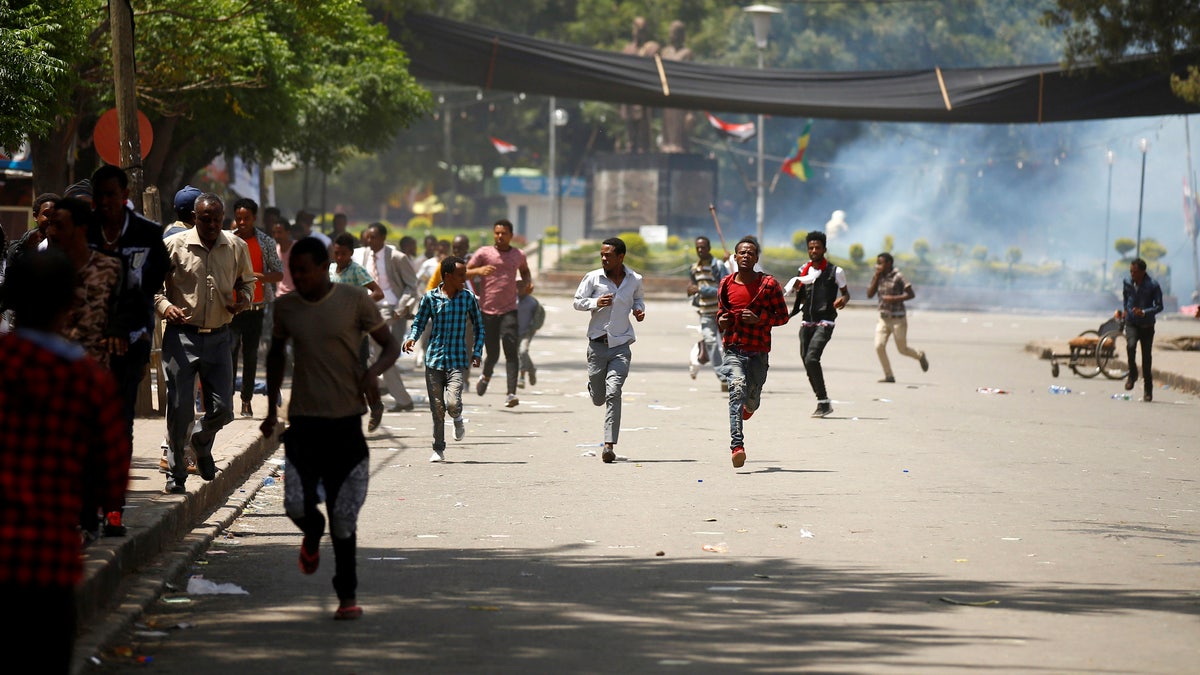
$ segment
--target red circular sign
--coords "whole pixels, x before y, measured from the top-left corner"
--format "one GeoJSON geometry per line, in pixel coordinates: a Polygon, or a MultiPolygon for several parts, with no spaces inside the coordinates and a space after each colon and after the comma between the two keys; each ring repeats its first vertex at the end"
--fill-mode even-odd
{"type": "MultiPolygon", "coordinates": [[[[93,136],[94,146],[102,159],[110,165],[121,166],[119,141],[120,137],[119,122],[115,108],[107,111],[99,117],[94,129],[93,136]]],[[[153,141],[153,128],[148,118],[139,109],[137,113],[140,139],[140,156],[143,160],[149,154],[153,141]]]]}

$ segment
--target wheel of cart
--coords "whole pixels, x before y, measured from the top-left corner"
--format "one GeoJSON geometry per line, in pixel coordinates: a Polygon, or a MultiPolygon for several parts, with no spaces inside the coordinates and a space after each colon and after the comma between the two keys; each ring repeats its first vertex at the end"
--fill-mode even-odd
{"type": "Polygon", "coordinates": [[[1114,318],[1102,325],[1100,329],[1100,337],[1095,350],[1099,370],[1109,379],[1117,380],[1126,378],[1129,372],[1128,365],[1125,361],[1127,357],[1127,343],[1124,331],[1124,320],[1114,318]]]}
{"type": "Polygon", "coordinates": [[[1069,358],[1068,365],[1075,374],[1081,377],[1090,379],[1096,377],[1100,372],[1100,368],[1096,358],[1096,346],[1099,342],[1100,336],[1098,330],[1087,330],[1069,341],[1069,358]]]}

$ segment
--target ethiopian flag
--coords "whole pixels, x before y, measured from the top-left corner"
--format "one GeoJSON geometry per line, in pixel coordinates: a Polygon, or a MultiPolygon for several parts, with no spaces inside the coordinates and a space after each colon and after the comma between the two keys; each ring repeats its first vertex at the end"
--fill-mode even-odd
{"type": "Polygon", "coordinates": [[[806,151],[809,143],[810,133],[812,123],[810,119],[797,141],[797,151],[795,155],[790,157],[785,160],[781,168],[781,172],[789,174],[803,182],[806,182],[809,174],[809,168],[805,158],[806,151]]]}

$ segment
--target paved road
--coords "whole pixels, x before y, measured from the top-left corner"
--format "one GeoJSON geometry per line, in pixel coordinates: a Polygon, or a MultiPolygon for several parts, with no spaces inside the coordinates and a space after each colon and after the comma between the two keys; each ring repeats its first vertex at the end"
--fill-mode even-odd
{"type": "MultiPolygon", "coordinates": [[[[521,406],[505,410],[502,387],[467,399],[468,437],[448,448],[446,464],[430,464],[429,417],[415,413],[388,415],[381,433],[371,437],[373,477],[359,533],[360,603],[367,613],[359,622],[333,622],[332,549],[324,541],[322,570],[308,578],[295,569],[299,535],[282,513],[280,485],[261,486],[245,511],[190,569],[214,582],[236,584],[250,594],[202,596],[170,591],[118,645],[152,657],[158,673],[573,672],[946,672],[1011,671],[1180,673],[1200,664],[1200,503],[1199,398],[1161,389],[1152,404],[1111,399],[1120,382],[1050,376],[1048,364],[1023,350],[1029,339],[1065,339],[1098,322],[1090,319],[926,312],[911,316],[910,342],[927,351],[933,368],[923,375],[914,361],[893,357],[898,383],[884,386],[872,346],[873,313],[864,309],[844,313],[824,361],[836,413],[826,420],[810,419],[815,403],[798,358],[794,327],[779,327],[763,407],[747,426],[748,463],[739,471],[729,465],[725,399],[710,372],[690,381],[685,358],[693,317],[682,302],[651,302],[634,349],[617,464],[603,465],[597,455],[603,416],[584,395],[584,315],[571,311],[568,298],[551,297],[546,328],[533,342],[539,385],[521,391],[521,406]],[[1048,393],[1054,383],[1072,387],[1069,396],[1048,393]],[[979,394],[978,387],[1002,388],[1010,394],[979,394]]],[[[145,667],[119,655],[105,661],[106,672],[145,667]]],[[[1200,333],[1182,322],[1160,330],[1200,333]]]]}

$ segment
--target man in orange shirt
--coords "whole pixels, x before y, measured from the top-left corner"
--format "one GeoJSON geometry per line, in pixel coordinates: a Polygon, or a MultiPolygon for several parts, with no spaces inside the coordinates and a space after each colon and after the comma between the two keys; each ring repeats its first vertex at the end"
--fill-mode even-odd
{"type": "Polygon", "coordinates": [[[266,305],[274,299],[273,285],[283,279],[282,265],[277,252],[277,244],[273,238],[255,226],[258,208],[257,203],[253,199],[243,198],[234,202],[233,232],[247,244],[256,281],[250,308],[234,316],[230,324],[231,333],[232,371],[236,382],[238,370],[239,350],[242,357],[242,377],[240,393],[242,417],[253,417],[251,402],[254,391],[258,357],[258,347],[261,339],[266,305]]]}

